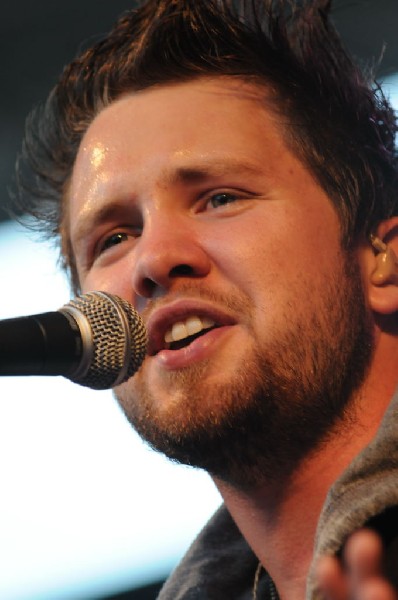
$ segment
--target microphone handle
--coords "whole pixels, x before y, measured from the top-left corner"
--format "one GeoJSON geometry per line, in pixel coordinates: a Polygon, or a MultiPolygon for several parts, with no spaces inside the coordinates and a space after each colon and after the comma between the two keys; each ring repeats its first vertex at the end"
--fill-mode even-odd
{"type": "Polygon", "coordinates": [[[82,341],[79,328],[73,317],[58,311],[22,317],[8,319],[0,321],[0,375],[8,375],[12,376],[23,375],[61,375],[67,377],[75,372],[80,363],[83,352],[82,341]]]}

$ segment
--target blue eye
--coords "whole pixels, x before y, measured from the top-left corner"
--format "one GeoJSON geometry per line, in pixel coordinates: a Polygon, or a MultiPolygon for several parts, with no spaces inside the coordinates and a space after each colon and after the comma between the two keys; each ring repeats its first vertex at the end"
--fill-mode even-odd
{"type": "Polygon", "coordinates": [[[231,193],[226,192],[223,192],[212,195],[209,201],[209,203],[213,208],[217,208],[221,206],[224,206],[233,202],[237,200],[238,198],[237,196],[231,193]]]}
{"type": "Polygon", "coordinates": [[[102,252],[110,248],[127,240],[128,236],[128,234],[123,232],[118,232],[113,234],[104,240],[103,244],[101,245],[100,252],[102,252]]]}

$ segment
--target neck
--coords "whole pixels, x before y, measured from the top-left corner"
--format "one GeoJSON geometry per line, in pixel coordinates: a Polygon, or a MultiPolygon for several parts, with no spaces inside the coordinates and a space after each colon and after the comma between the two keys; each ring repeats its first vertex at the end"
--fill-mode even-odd
{"type": "Polygon", "coordinates": [[[393,387],[382,401],[376,402],[373,394],[373,402],[366,402],[368,395],[361,391],[360,399],[357,398],[355,416],[350,415],[349,428],[347,424],[336,428],[330,435],[327,442],[299,465],[293,474],[285,479],[266,482],[249,491],[243,490],[215,478],[216,484],[232,517],[246,540],[275,583],[281,600],[301,600],[305,598],[306,580],[312,559],[314,540],[319,516],[327,494],[334,481],[340,476],[354,458],[374,437],[392,394],[393,387]]]}
{"type": "Polygon", "coordinates": [[[296,598],[302,600],[305,596],[306,576],[310,565],[317,521],[327,492],[327,487],[323,480],[325,475],[321,468],[316,472],[315,466],[310,475],[311,469],[302,469],[287,481],[265,484],[252,491],[243,491],[217,480],[216,484],[230,513],[247,542],[275,583],[280,598],[292,600],[296,598]]]}

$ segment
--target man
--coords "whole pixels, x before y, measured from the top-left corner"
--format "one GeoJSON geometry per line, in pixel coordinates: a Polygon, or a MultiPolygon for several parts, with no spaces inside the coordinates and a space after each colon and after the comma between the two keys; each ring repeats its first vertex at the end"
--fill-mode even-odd
{"type": "Polygon", "coordinates": [[[393,598],[397,577],[397,454],[395,440],[397,400],[391,400],[398,382],[398,346],[396,312],[398,308],[397,163],[394,151],[395,122],[392,111],[378,90],[372,90],[343,50],[327,18],[328,2],[311,2],[299,8],[288,2],[241,2],[235,8],[228,2],[187,0],[151,1],[121,18],[112,33],[68,66],[28,135],[20,168],[21,201],[61,239],[63,257],[76,291],[104,290],[121,296],[136,306],[146,322],[149,336],[148,354],[139,372],[115,392],[130,422],[153,447],[181,462],[204,468],[211,474],[225,502],[161,592],[161,599],[302,598],[393,598]],[[350,534],[366,525],[368,529],[350,538],[350,534]]]}

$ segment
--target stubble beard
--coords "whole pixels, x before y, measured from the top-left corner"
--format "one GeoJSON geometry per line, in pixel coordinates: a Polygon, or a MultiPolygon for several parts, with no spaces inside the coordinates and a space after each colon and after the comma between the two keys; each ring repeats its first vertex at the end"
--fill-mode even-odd
{"type": "MultiPolygon", "coordinates": [[[[168,387],[175,390],[175,400],[165,412],[159,409],[145,378],[136,376],[133,388],[127,384],[119,388],[116,394],[129,421],[148,444],[175,461],[204,469],[217,478],[237,487],[248,489],[261,483],[288,477],[306,456],[327,441],[329,433],[337,427],[346,428],[354,414],[353,399],[365,376],[372,354],[373,341],[369,312],[366,305],[360,272],[355,256],[348,253],[343,256],[341,273],[323,282],[319,289],[310,291],[306,308],[298,306],[286,313],[284,332],[270,332],[269,339],[253,348],[240,367],[226,384],[207,380],[206,375],[211,365],[207,361],[169,375],[168,387]],[[316,299],[311,312],[311,297],[316,299]]],[[[229,300],[201,292],[222,304],[229,300]]],[[[245,303],[236,298],[236,305],[245,303]]]]}

